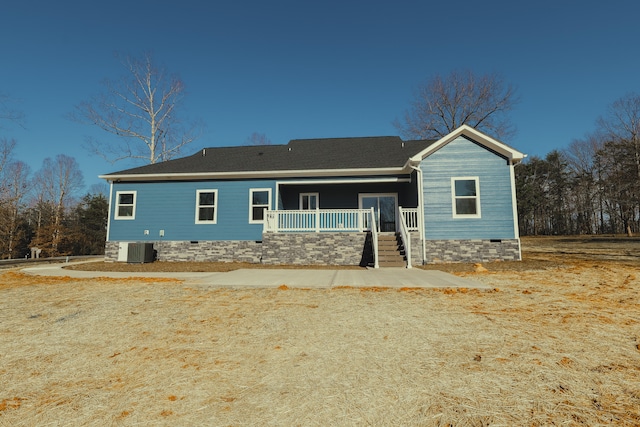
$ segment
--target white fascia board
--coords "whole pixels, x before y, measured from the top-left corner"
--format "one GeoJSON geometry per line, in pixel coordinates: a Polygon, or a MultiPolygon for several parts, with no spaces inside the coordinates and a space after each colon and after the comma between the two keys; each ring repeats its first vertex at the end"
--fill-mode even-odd
{"type": "Polygon", "coordinates": [[[226,179],[256,179],[261,178],[316,177],[355,176],[389,175],[409,173],[405,167],[398,168],[381,168],[359,169],[312,170],[259,171],[239,172],[213,172],[191,173],[172,173],[150,174],[122,174],[100,175],[99,178],[104,179],[110,182],[119,181],[176,181],[199,180],[226,179]]]}
{"type": "Polygon", "coordinates": [[[419,162],[442,147],[460,136],[466,136],[478,143],[508,158],[511,163],[517,163],[527,156],[523,153],[467,125],[463,125],[446,135],[410,159],[411,162],[419,162]]]}
{"type": "Polygon", "coordinates": [[[344,179],[333,179],[329,178],[325,179],[318,179],[314,178],[286,181],[277,181],[276,185],[294,185],[317,184],[348,184],[355,183],[353,184],[370,183],[406,183],[411,182],[410,178],[392,177],[378,177],[376,178],[366,178],[344,179]]]}

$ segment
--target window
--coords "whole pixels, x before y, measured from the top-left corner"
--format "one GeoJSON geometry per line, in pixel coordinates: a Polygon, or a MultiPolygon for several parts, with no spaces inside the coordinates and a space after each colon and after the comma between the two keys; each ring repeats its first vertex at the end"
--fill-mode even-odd
{"type": "Polygon", "coordinates": [[[480,210],[479,177],[460,177],[458,178],[452,178],[453,208],[453,217],[466,218],[480,218],[481,214],[480,210]]]}
{"type": "Polygon", "coordinates": [[[117,191],[116,196],[115,219],[124,219],[131,220],[135,219],[135,213],[136,191],[117,191]]]}
{"type": "Polygon", "coordinates": [[[319,208],[319,193],[301,193],[300,195],[299,210],[314,210],[319,208]]]}
{"type": "Polygon", "coordinates": [[[217,221],[217,190],[196,190],[196,217],[195,222],[198,224],[215,224],[217,221]]]}
{"type": "Polygon", "coordinates": [[[249,223],[260,223],[264,222],[265,216],[265,211],[269,209],[271,205],[271,189],[250,189],[250,193],[249,195],[250,199],[249,214],[249,223]]]}

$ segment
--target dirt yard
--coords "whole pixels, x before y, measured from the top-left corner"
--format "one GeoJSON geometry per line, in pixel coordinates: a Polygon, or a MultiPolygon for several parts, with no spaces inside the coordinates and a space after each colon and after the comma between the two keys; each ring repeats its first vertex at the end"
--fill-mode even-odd
{"type": "Polygon", "coordinates": [[[523,263],[485,263],[488,272],[475,273],[471,265],[446,265],[437,267],[490,284],[492,291],[340,288],[332,290],[275,289],[269,290],[241,290],[189,287],[177,281],[147,280],[78,280],[27,276],[16,270],[0,271],[0,426],[69,425],[157,426],[326,425],[515,426],[582,425],[640,426],[640,240],[617,238],[589,239],[543,238],[523,240],[523,263]]]}

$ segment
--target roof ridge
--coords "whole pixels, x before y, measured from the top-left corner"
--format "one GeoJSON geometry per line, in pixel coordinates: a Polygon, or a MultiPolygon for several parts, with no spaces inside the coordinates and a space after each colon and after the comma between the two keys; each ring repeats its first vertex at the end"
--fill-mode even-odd
{"type": "Polygon", "coordinates": [[[210,150],[209,149],[215,150],[218,149],[260,149],[258,148],[270,149],[267,147],[285,147],[294,142],[336,140],[345,140],[349,139],[353,140],[374,139],[381,139],[390,138],[397,139],[402,142],[410,142],[403,140],[399,135],[384,135],[380,136],[347,137],[336,137],[314,138],[305,138],[291,139],[285,144],[276,144],[254,145],[235,145],[213,146],[205,146],[193,153],[195,155],[201,153],[202,149],[210,150]]]}
{"type": "Polygon", "coordinates": [[[380,135],[376,136],[358,136],[338,137],[334,137],[312,138],[298,138],[290,140],[289,142],[296,141],[311,141],[332,140],[358,139],[372,139],[377,138],[375,139],[386,138],[395,138],[401,140],[400,136],[396,135],[380,135]]]}

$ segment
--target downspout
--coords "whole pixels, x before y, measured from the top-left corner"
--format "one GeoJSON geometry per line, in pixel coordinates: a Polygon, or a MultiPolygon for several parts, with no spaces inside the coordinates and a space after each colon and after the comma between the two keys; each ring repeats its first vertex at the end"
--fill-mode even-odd
{"type": "Polygon", "coordinates": [[[107,225],[106,238],[106,242],[110,242],[110,231],[111,215],[112,205],[113,185],[113,181],[110,181],[109,198],[109,205],[108,212],[107,225]]]}
{"type": "Polygon", "coordinates": [[[517,198],[515,182],[515,166],[519,164],[519,162],[515,162],[512,160],[510,160],[510,176],[511,184],[512,200],[512,204],[514,223],[514,237],[518,240],[519,250],[519,259],[522,260],[522,255],[520,239],[519,232],[519,224],[517,206],[517,198]]]}
{"type": "Polygon", "coordinates": [[[411,169],[415,170],[417,175],[418,193],[418,208],[419,216],[418,214],[419,230],[420,238],[422,245],[422,263],[424,266],[426,259],[426,251],[424,214],[424,202],[423,181],[422,170],[418,167],[410,163],[409,165],[411,169]]]}

